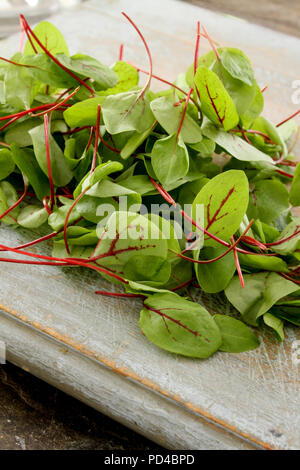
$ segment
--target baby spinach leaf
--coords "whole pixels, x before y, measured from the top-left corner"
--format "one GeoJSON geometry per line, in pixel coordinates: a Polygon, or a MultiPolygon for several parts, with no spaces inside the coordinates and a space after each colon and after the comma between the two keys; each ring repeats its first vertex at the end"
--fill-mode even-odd
{"type": "Polygon", "coordinates": [[[216,145],[215,142],[205,137],[203,137],[201,141],[194,144],[189,144],[189,147],[196,151],[198,155],[204,158],[208,158],[212,156],[212,155],[215,150],[216,145]]]}
{"type": "MultiPolygon", "coordinates": [[[[59,207],[56,207],[49,217],[48,222],[51,228],[55,231],[57,231],[64,227],[66,217],[68,213],[70,208],[74,201],[68,198],[60,197],[59,200],[63,205],[59,207]]],[[[76,221],[80,217],[80,213],[78,211],[77,204],[73,209],[69,217],[69,225],[76,221]]]]}
{"type": "Polygon", "coordinates": [[[271,121],[260,115],[253,123],[251,127],[255,130],[259,131],[268,136],[273,143],[274,144],[266,144],[264,140],[263,140],[261,136],[255,136],[249,137],[255,142],[257,147],[262,149],[262,151],[269,149],[270,154],[274,153],[275,155],[279,148],[280,152],[281,150],[282,155],[286,155],[287,151],[285,143],[280,134],[277,127],[275,127],[271,121]],[[272,150],[274,147],[274,151],[272,150]]]}
{"type": "Polygon", "coordinates": [[[285,143],[289,142],[291,138],[297,132],[298,128],[297,123],[292,119],[290,119],[277,128],[278,131],[282,139],[285,143]]]}
{"type": "Polygon", "coordinates": [[[6,178],[14,171],[15,167],[15,163],[12,157],[12,153],[9,149],[3,148],[4,149],[0,149],[0,180],[2,180],[6,178]]]}
{"type": "Polygon", "coordinates": [[[226,90],[218,76],[212,71],[204,67],[198,67],[195,77],[195,82],[201,97],[201,109],[215,125],[222,126],[227,131],[237,125],[239,121],[239,117],[234,104],[230,96],[226,90]]]}
{"type": "Polygon", "coordinates": [[[169,185],[174,182],[183,177],[187,174],[189,167],[189,159],[186,147],[181,138],[177,139],[176,133],[156,141],[151,152],[151,162],[155,173],[159,181],[164,185],[169,185]]]}
{"type": "MultiPolygon", "coordinates": [[[[204,264],[195,264],[195,270],[198,282],[201,287],[205,292],[212,293],[220,292],[226,288],[234,275],[236,268],[233,252],[231,252],[219,260],[212,263],[204,264]]],[[[213,247],[206,247],[201,250],[201,255],[199,259],[203,260],[216,258],[227,250],[227,248],[221,245],[213,247]]]]}
{"type": "Polygon", "coordinates": [[[209,179],[203,175],[199,174],[198,178],[193,181],[185,183],[181,188],[178,197],[178,201],[182,206],[185,204],[192,204],[195,198],[205,184],[208,183],[209,179]]]}
{"type": "Polygon", "coordinates": [[[256,83],[255,88],[255,94],[251,103],[248,108],[243,113],[240,117],[241,122],[243,126],[248,130],[255,120],[260,115],[263,110],[264,106],[264,98],[259,86],[256,83]]]}
{"type": "Polygon", "coordinates": [[[144,195],[148,193],[154,193],[154,189],[152,184],[147,175],[133,175],[123,180],[116,180],[121,182],[122,186],[123,186],[129,189],[142,195],[144,195]]]}
{"type": "Polygon", "coordinates": [[[283,327],[284,325],[283,321],[269,312],[263,315],[263,320],[265,324],[274,330],[279,341],[283,341],[284,337],[284,331],[283,327]]]}
{"type": "Polygon", "coordinates": [[[76,205],[77,211],[81,217],[90,222],[97,224],[99,229],[103,227],[111,214],[107,212],[102,213],[98,215],[98,209],[101,204],[103,208],[107,203],[111,209],[112,207],[117,211],[119,207],[118,201],[112,198],[103,198],[101,199],[97,197],[86,195],[80,199],[76,205]]]}
{"type": "Polygon", "coordinates": [[[170,277],[171,271],[171,266],[170,262],[162,257],[150,255],[139,254],[131,256],[128,262],[124,266],[124,276],[128,279],[148,285],[153,286],[159,286],[167,283],[170,277]]]}
{"type": "Polygon", "coordinates": [[[241,50],[236,48],[227,47],[222,49],[220,56],[222,65],[231,76],[241,81],[250,86],[254,83],[254,73],[249,59],[241,50]]]}
{"type": "Polygon", "coordinates": [[[17,221],[19,225],[26,228],[31,229],[37,228],[44,224],[48,219],[48,214],[45,208],[35,205],[28,205],[23,208],[18,216],[17,221]]]}
{"type": "Polygon", "coordinates": [[[154,121],[150,127],[143,132],[142,133],[136,132],[130,137],[129,138],[125,145],[122,149],[120,154],[123,159],[128,159],[135,151],[147,138],[153,130],[157,123],[154,121]]]}
{"type": "Polygon", "coordinates": [[[49,182],[47,178],[40,168],[34,155],[34,152],[30,149],[20,149],[18,145],[14,143],[11,144],[12,157],[16,165],[26,177],[33,188],[36,195],[39,200],[42,200],[45,196],[50,194],[50,189],[49,182]]]}
{"type": "MultiPolygon", "coordinates": [[[[71,180],[73,178],[73,174],[68,165],[64,156],[63,152],[51,134],[49,134],[49,142],[50,152],[51,168],[53,179],[54,184],[57,186],[64,186],[68,184],[71,180]]],[[[48,170],[46,154],[46,148],[44,126],[42,123],[42,125],[35,127],[29,131],[31,137],[36,158],[39,165],[43,172],[48,176],[48,170]]]]}
{"type": "Polygon", "coordinates": [[[219,349],[222,351],[234,353],[239,353],[251,350],[256,348],[259,344],[258,340],[249,327],[242,322],[230,316],[216,314],[213,318],[218,326],[220,330],[222,337],[222,343],[219,349]]]}
{"type": "Polygon", "coordinates": [[[27,147],[32,145],[32,140],[29,131],[34,127],[41,125],[41,120],[37,118],[30,119],[26,119],[25,121],[18,123],[12,127],[9,127],[5,135],[5,142],[9,144],[13,142],[17,144],[20,148],[27,147]]]}
{"type": "Polygon", "coordinates": [[[289,195],[285,185],[278,180],[272,179],[274,180],[262,180],[255,183],[250,193],[249,204],[247,211],[248,219],[259,219],[263,222],[268,224],[272,222],[289,207],[289,195]]]}
{"type": "Polygon", "coordinates": [[[226,297],[243,316],[243,320],[256,327],[258,318],[268,312],[275,303],[282,298],[299,289],[297,285],[290,281],[283,278],[278,274],[273,272],[261,272],[254,274],[248,274],[244,275],[245,287],[241,287],[239,277],[235,276],[225,290],[226,297]]]}
{"type": "MultiPolygon", "coordinates": [[[[13,142],[17,144],[20,148],[27,147],[32,145],[32,139],[29,133],[29,131],[33,128],[41,125],[41,120],[37,118],[29,118],[22,122],[18,123],[12,127],[9,128],[5,135],[5,142],[9,144],[13,142]]],[[[63,132],[68,130],[68,129],[64,121],[60,120],[53,120],[52,118],[50,127],[52,133],[59,131],[63,132]]]]}
{"type": "MultiPolygon", "coordinates": [[[[21,62],[32,67],[26,68],[26,72],[32,77],[28,77],[32,80],[32,78],[48,85],[50,85],[56,88],[66,88],[75,86],[79,83],[64,70],[52,60],[49,56],[44,53],[40,53],[33,55],[23,55],[21,62]]],[[[18,67],[16,68],[24,70],[24,67],[18,67]]]]}
{"type": "Polygon", "coordinates": [[[102,107],[104,123],[109,133],[114,135],[126,131],[136,131],[140,133],[143,132],[153,124],[154,118],[147,97],[141,96],[141,92],[137,90],[137,91],[126,92],[113,95],[107,96],[102,107]]]}
{"type": "Polygon", "coordinates": [[[239,116],[243,115],[251,105],[256,93],[256,81],[251,86],[242,81],[235,78],[231,75],[228,72],[218,61],[212,70],[216,73],[223,84],[226,90],[233,101],[237,112],[239,116]]]}
{"type": "Polygon", "coordinates": [[[267,243],[275,241],[279,237],[280,233],[276,228],[272,226],[258,220],[257,219],[253,225],[260,224],[261,228],[261,229],[263,232],[262,240],[265,244],[266,241],[267,243]]]}
{"type": "Polygon", "coordinates": [[[85,259],[85,260],[91,257],[93,253],[94,249],[94,247],[88,246],[76,246],[70,245],[70,253],[68,253],[65,247],[65,244],[62,244],[59,242],[54,241],[53,245],[52,256],[56,258],[68,258],[85,259]]]}
{"type": "Polygon", "coordinates": [[[139,75],[137,69],[130,64],[126,62],[122,61],[118,61],[112,68],[115,73],[117,74],[118,78],[118,82],[114,87],[99,91],[97,89],[97,94],[101,96],[105,96],[122,93],[128,91],[138,85],[139,79],[139,75]]]}
{"type": "Polygon", "coordinates": [[[279,257],[269,256],[265,256],[261,254],[253,254],[249,255],[240,253],[239,255],[239,259],[241,266],[252,269],[257,270],[269,271],[280,272],[288,272],[288,267],[285,261],[279,257]]]}
{"type": "Polygon", "coordinates": [[[88,77],[92,79],[100,90],[105,90],[112,87],[116,85],[118,80],[118,75],[109,67],[104,65],[97,60],[87,55],[78,53],[70,57],[64,54],[58,54],[57,58],[65,67],[83,77],[88,77]]]}
{"type": "Polygon", "coordinates": [[[203,134],[215,142],[226,151],[226,152],[239,160],[251,162],[267,162],[273,165],[273,160],[269,156],[250,145],[242,139],[235,135],[230,133],[225,132],[221,129],[217,129],[215,126],[208,122],[202,129],[203,134]]]}
{"type": "MultiPolygon", "coordinates": [[[[183,106],[174,106],[174,98],[167,96],[163,96],[152,101],[150,105],[153,113],[156,119],[163,128],[167,131],[169,135],[176,133],[181,121],[183,110],[183,106]]],[[[185,143],[196,143],[202,141],[202,135],[200,127],[192,117],[186,113],[181,130],[181,137],[185,143]]]]}
{"type": "MultiPolygon", "coordinates": [[[[148,215],[149,220],[153,223],[159,228],[161,235],[162,239],[167,240],[169,250],[172,250],[178,253],[181,251],[178,239],[181,240],[183,235],[181,226],[174,220],[171,221],[170,213],[166,215],[166,219],[163,215],[162,217],[157,214],[152,212],[152,213],[148,215]]],[[[169,251],[168,255],[168,259],[173,261],[181,261],[176,255],[169,251]]]]}
{"type": "Polygon", "coordinates": [[[145,306],[141,313],[139,324],[143,332],[149,340],[158,346],[168,351],[190,357],[202,358],[206,358],[212,355],[220,346],[222,341],[220,332],[218,327],[205,308],[197,304],[184,299],[175,294],[169,293],[157,293],[147,298],[144,304],[145,306]]]}
{"type": "Polygon", "coordinates": [[[293,253],[295,250],[300,249],[300,232],[297,234],[298,231],[300,231],[300,217],[295,217],[293,221],[288,224],[281,233],[281,234],[274,242],[278,242],[282,240],[287,240],[279,244],[272,246],[272,250],[282,255],[287,255],[293,253]],[[296,236],[292,236],[295,234],[296,232],[296,236]]]}
{"type": "Polygon", "coordinates": [[[291,187],[289,196],[291,204],[294,206],[300,206],[300,163],[298,163],[298,164],[295,171],[294,176],[291,187]]]}
{"type": "Polygon", "coordinates": [[[105,98],[103,97],[97,97],[95,98],[91,98],[77,103],[67,109],[64,113],[64,118],[69,127],[73,128],[85,126],[96,126],[97,119],[98,105],[103,103],[105,98]]]}
{"type": "Polygon", "coordinates": [[[123,169],[123,165],[121,163],[114,161],[108,161],[97,166],[93,172],[86,175],[76,188],[74,192],[74,198],[77,198],[82,191],[82,190],[86,190],[94,185],[112,173],[119,171],[123,169]]]}
{"type": "MultiPolygon", "coordinates": [[[[35,34],[44,46],[54,55],[60,53],[69,54],[68,47],[62,34],[56,26],[51,23],[47,21],[43,21],[38,24],[33,30],[35,34]]],[[[35,52],[29,40],[27,40],[24,50],[24,55],[34,55],[35,52]]],[[[38,53],[44,52],[42,48],[33,40],[35,48],[38,53]]]]}
{"type": "MultiPolygon", "coordinates": [[[[18,111],[22,110],[29,109],[33,98],[33,81],[32,77],[28,74],[28,70],[23,67],[17,66],[13,64],[9,64],[6,69],[5,76],[5,103],[13,108],[18,111]]],[[[11,58],[15,62],[21,62],[22,57],[21,53],[17,53],[11,58]]]]}
{"type": "MultiPolygon", "coordinates": [[[[107,179],[102,179],[93,185],[86,193],[87,196],[91,196],[99,198],[117,198],[121,196],[126,196],[126,202],[129,209],[131,205],[140,205],[142,201],[141,195],[140,194],[129,189],[125,187],[107,179]]],[[[101,201],[98,202],[101,203],[101,201]]]]}
{"type": "Polygon", "coordinates": [[[293,324],[293,325],[300,326],[300,323],[299,306],[296,305],[294,308],[292,305],[278,305],[276,304],[270,311],[276,318],[284,320],[289,322],[293,324]]]}
{"type": "MultiPolygon", "coordinates": [[[[0,213],[2,214],[9,208],[18,201],[18,196],[16,191],[10,183],[6,181],[0,181],[0,213]]],[[[16,207],[4,217],[0,220],[6,224],[13,225],[17,224],[17,217],[20,210],[19,206],[16,207]]]]}
{"type": "Polygon", "coordinates": [[[166,259],[168,251],[168,242],[162,238],[159,228],[145,217],[139,214],[131,212],[120,211],[112,213],[102,233],[99,231],[98,235],[102,239],[95,251],[95,257],[99,257],[98,261],[102,266],[106,266],[117,273],[123,272],[124,266],[130,260],[132,256],[139,254],[145,256],[155,256],[166,259]]]}
{"type": "MultiPolygon", "coordinates": [[[[206,53],[198,58],[197,67],[197,68],[202,66],[211,69],[214,65],[216,62],[216,58],[215,54],[213,50],[210,50],[210,51],[206,53]]],[[[194,62],[188,69],[185,75],[185,80],[189,87],[195,88],[194,75],[194,62]]],[[[220,53],[222,49],[218,48],[219,53],[220,53]]]]}
{"type": "MultiPolygon", "coordinates": [[[[82,227],[77,225],[75,226],[68,226],[67,230],[68,245],[71,246],[75,245],[78,246],[86,246],[90,245],[95,246],[98,241],[98,237],[95,230],[91,230],[90,228],[82,227]]],[[[55,239],[56,243],[60,243],[65,245],[64,234],[60,233],[55,239]]]]}
{"type": "MultiPolygon", "coordinates": [[[[193,203],[193,208],[192,212],[194,217],[196,213],[197,205],[204,205],[204,218],[205,216],[204,226],[209,232],[223,239],[228,240],[238,229],[243,219],[248,205],[249,195],[249,189],[247,177],[244,172],[237,170],[230,170],[214,177],[200,190],[193,203]]],[[[205,246],[211,245],[216,246],[217,242],[205,235],[205,246]]]]}
{"type": "Polygon", "coordinates": [[[185,286],[178,290],[178,286],[183,285],[192,279],[193,275],[192,268],[192,263],[189,263],[184,260],[176,258],[178,259],[174,260],[176,259],[171,260],[171,273],[169,281],[164,285],[164,288],[169,290],[176,289],[177,293],[181,291],[184,295],[189,287],[185,286]]]}

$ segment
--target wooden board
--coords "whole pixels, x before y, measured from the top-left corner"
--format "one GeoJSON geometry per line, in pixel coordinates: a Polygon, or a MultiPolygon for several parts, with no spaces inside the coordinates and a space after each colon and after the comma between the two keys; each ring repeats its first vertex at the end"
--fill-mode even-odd
{"type": "MultiPolygon", "coordinates": [[[[287,340],[279,346],[270,334],[264,332],[260,348],[252,352],[235,355],[218,353],[208,360],[192,360],[165,353],[154,346],[141,334],[137,322],[141,304],[137,301],[106,298],[100,298],[93,293],[96,288],[110,289],[110,285],[99,277],[79,269],[66,269],[9,265],[0,264],[0,339],[7,344],[7,359],[166,447],[176,449],[251,449],[255,448],[300,449],[299,404],[299,365],[292,362],[292,343],[300,338],[299,330],[287,328],[287,340]]],[[[143,47],[135,33],[120,16],[123,9],[141,25],[154,56],[154,71],[171,80],[190,65],[193,56],[195,25],[198,18],[220,43],[243,48],[252,59],[261,85],[270,84],[266,96],[266,115],[277,121],[297,109],[291,100],[292,82],[300,77],[299,40],[248,23],[171,0],[157,1],[97,0],[85,3],[76,10],[53,18],[53,22],[62,30],[74,52],[78,50],[89,53],[109,64],[117,58],[120,40],[125,43],[125,58],[143,66],[148,66],[143,47]]],[[[34,234],[1,226],[0,240],[12,246],[31,239],[34,234]]],[[[8,56],[16,49],[17,37],[0,42],[0,55],[8,56]]],[[[223,309],[220,296],[199,298],[213,312],[223,309]]],[[[208,45],[202,40],[201,52],[208,50],[208,45]]]]}

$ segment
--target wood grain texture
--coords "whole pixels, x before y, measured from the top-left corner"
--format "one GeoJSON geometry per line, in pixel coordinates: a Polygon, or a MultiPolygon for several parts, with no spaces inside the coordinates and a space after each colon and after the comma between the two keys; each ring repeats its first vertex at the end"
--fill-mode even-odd
{"type": "Polygon", "coordinates": [[[254,23],[257,23],[275,30],[300,37],[300,2],[297,0],[253,0],[249,1],[241,0],[182,0],[184,1],[203,8],[207,8],[218,12],[222,12],[239,17],[244,18],[254,23]]]}
{"type": "MultiPolygon", "coordinates": [[[[2,265],[0,275],[0,337],[8,345],[8,359],[18,365],[23,365],[34,374],[168,448],[180,449],[223,448],[262,448],[291,449],[300,447],[299,406],[299,366],[292,364],[292,342],[300,337],[298,330],[287,328],[287,339],[284,344],[278,345],[271,334],[264,332],[260,348],[249,353],[234,355],[219,353],[207,360],[192,360],[165,353],[149,343],[141,333],[137,324],[140,302],[119,299],[101,298],[94,295],[95,289],[112,287],[98,276],[77,268],[67,269],[2,265]]],[[[152,0],[146,1],[105,0],[85,3],[77,13],[68,12],[52,21],[60,28],[75,50],[80,50],[100,58],[104,63],[112,63],[117,57],[120,39],[125,43],[125,59],[133,60],[140,65],[147,66],[144,51],[134,32],[120,16],[120,11],[124,9],[142,26],[154,57],[154,71],[171,80],[192,62],[196,19],[201,20],[215,38],[223,44],[242,47],[252,59],[261,85],[268,83],[270,87],[266,95],[266,114],[276,122],[295,110],[291,100],[292,82],[300,76],[299,40],[239,21],[177,2],[152,0]]],[[[13,246],[32,238],[34,234],[1,226],[0,239],[13,246]]],[[[198,298],[213,313],[224,309],[222,296],[204,297],[198,298]]],[[[14,49],[12,41],[7,41],[1,45],[7,51],[14,49]]],[[[208,51],[208,45],[201,41],[202,52],[208,51]]]]}

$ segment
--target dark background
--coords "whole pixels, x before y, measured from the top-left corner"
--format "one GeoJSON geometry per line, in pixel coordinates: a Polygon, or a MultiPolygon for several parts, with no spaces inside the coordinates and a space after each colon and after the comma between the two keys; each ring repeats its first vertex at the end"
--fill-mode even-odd
{"type": "MultiPolygon", "coordinates": [[[[10,364],[0,366],[0,450],[7,449],[41,449],[45,450],[58,449],[106,450],[159,450],[158,446],[83,404],[10,364]]],[[[182,0],[188,3],[242,17],[251,21],[300,37],[300,0],[182,0]]]]}

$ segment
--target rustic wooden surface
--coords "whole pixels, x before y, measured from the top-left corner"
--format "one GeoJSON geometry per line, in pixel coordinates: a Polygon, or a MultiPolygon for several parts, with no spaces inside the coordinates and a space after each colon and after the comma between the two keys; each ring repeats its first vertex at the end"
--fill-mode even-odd
{"type": "MultiPolygon", "coordinates": [[[[127,302],[113,303],[110,298],[100,304],[88,290],[100,282],[97,277],[74,277],[72,273],[45,270],[41,273],[29,268],[24,279],[24,269],[8,269],[1,276],[0,294],[3,310],[0,326],[7,333],[14,332],[14,341],[10,341],[9,355],[11,360],[86,402],[85,389],[76,390],[76,377],[72,387],[68,386],[68,377],[63,376],[62,370],[69,360],[74,339],[86,355],[101,350],[107,358],[113,342],[113,356],[116,372],[130,378],[130,383],[122,379],[129,396],[135,386],[144,402],[135,404],[141,415],[142,423],[134,423],[135,416],[116,415],[117,403],[105,395],[105,403],[93,401],[92,405],[171,448],[172,422],[167,419],[166,409],[177,413],[176,402],[180,403],[186,413],[178,413],[176,421],[187,424],[185,430],[175,436],[175,448],[179,448],[183,432],[190,432],[191,445],[208,446],[217,447],[234,448],[261,447],[291,448],[300,447],[298,417],[293,410],[298,410],[299,370],[291,364],[291,340],[297,337],[292,329],[288,331],[289,342],[279,348],[270,337],[266,336],[260,351],[236,356],[222,355],[207,361],[190,361],[172,357],[160,352],[141,337],[136,324],[138,306],[127,302]],[[32,334],[32,342],[21,352],[32,356],[30,361],[22,359],[19,342],[22,338],[24,322],[47,331],[47,335],[58,338],[61,343],[56,358],[49,362],[40,359],[41,338],[35,345],[36,335],[32,334]],[[56,292],[58,280],[65,280],[70,298],[78,288],[82,293],[74,304],[78,308],[65,323],[64,313],[73,309],[73,305],[60,301],[58,292],[41,305],[37,301],[34,306],[29,300],[33,292],[43,292],[43,282],[52,285],[50,291],[56,292]],[[80,332],[80,316],[92,307],[90,322],[95,330],[94,335],[86,328],[80,332]],[[132,355],[141,342],[148,359],[138,365],[132,363],[132,355]],[[99,345],[100,326],[107,328],[108,339],[99,345]],[[160,395],[158,402],[152,402],[146,392],[155,389],[160,395]],[[118,335],[119,330],[110,328],[110,321],[123,328],[122,340],[118,335]],[[25,288],[23,293],[16,298],[14,293],[17,283],[25,288]],[[161,377],[162,369],[152,370],[153,365],[161,362],[165,376],[161,377]],[[162,400],[161,394],[171,397],[171,402],[162,400]],[[74,322],[78,330],[75,335],[71,334],[74,322]],[[15,321],[16,317],[20,318],[17,335],[15,321]],[[143,382],[143,389],[139,390],[135,383],[143,382]],[[185,369],[189,370],[190,381],[185,376],[185,369]],[[93,321],[96,312],[97,317],[96,326],[93,321]],[[37,349],[30,352],[30,344],[37,349]],[[106,409],[109,402],[112,408],[106,409]]],[[[205,23],[216,39],[226,42],[232,37],[231,45],[237,43],[232,29],[239,30],[241,40],[253,59],[261,81],[271,82],[275,87],[268,92],[267,113],[276,120],[294,110],[290,100],[292,80],[300,77],[299,63],[293,63],[292,56],[299,48],[299,43],[265,31],[230,21],[225,19],[220,30],[221,17],[173,4],[180,22],[169,21],[166,32],[165,17],[157,17],[156,1],[137,3],[145,7],[135,9],[126,2],[114,1],[98,6],[98,19],[92,20],[93,34],[89,29],[87,20],[96,9],[87,4],[80,18],[85,27],[75,40],[74,48],[84,49],[108,62],[113,60],[112,49],[117,51],[120,37],[126,37],[126,52],[132,60],[135,51],[139,65],[145,62],[142,49],[134,35],[127,32],[127,25],[120,21],[119,12],[123,7],[144,25],[152,47],[157,51],[155,63],[165,77],[171,78],[189,64],[193,46],[193,23],[198,19],[205,19],[205,23]],[[98,38],[102,22],[111,23],[110,49],[99,48],[98,38]],[[176,60],[163,64],[163,59],[172,49],[177,51],[176,60]],[[155,18],[155,22],[146,18],[150,12],[155,18]],[[280,99],[279,90],[282,86],[284,99],[280,99]],[[164,46],[159,42],[164,38],[164,46]],[[288,104],[283,110],[283,102],[288,104]]],[[[43,442],[45,446],[53,445],[59,448],[80,446],[80,442],[86,442],[87,448],[101,445],[96,439],[85,438],[75,426],[69,434],[64,424],[68,411],[57,416],[61,427],[60,439],[51,441],[51,431],[43,442]],[[74,436],[73,445],[69,440],[69,435],[74,436]]],[[[9,375],[2,375],[2,381],[16,384],[9,388],[24,398],[29,396],[17,385],[23,378],[22,374],[4,366],[9,375]]],[[[71,13],[54,21],[72,38],[72,31],[78,22],[71,13]]],[[[0,428],[0,448],[9,447],[9,433],[4,432],[11,424],[0,428]]],[[[29,432],[24,420],[23,429],[18,430],[16,446],[22,447],[23,440],[29,432]]],[[[12,245],[17,234],[1,232],[1,240],[11,238],[12,245]]],[[[97,397],[95,390],[89,389],[90,396],[97,397]]],[[[41,413],[41,430],[46,425],[41,413]]],[[[126,447],[133,448],[136,437],[126,447]]],[[[32,447],[40,445],[33,439],[31,443],[32,447]]],[[[59,426],[52,428],[54,437],[59,426]]],[[[140,446],[149,445],[145,440],[140,446]]],[[[13,46],[9,41],[7,50],[13,46]]],[[[16,430],[11,425],[12,434],[16,430]]],[[[70,411],[73,402],[70,398],[70,411]]],[[[106,421],[104,427],[111,425],[106,421]]]]}
{"type": "Polygon", "coordinates": [[[201,7],[247,19],[249,21],[260,24],[272,29],[300,37],[300,4],[299,0],[227,0],[183,0],[189,3],[201,7]]]}

